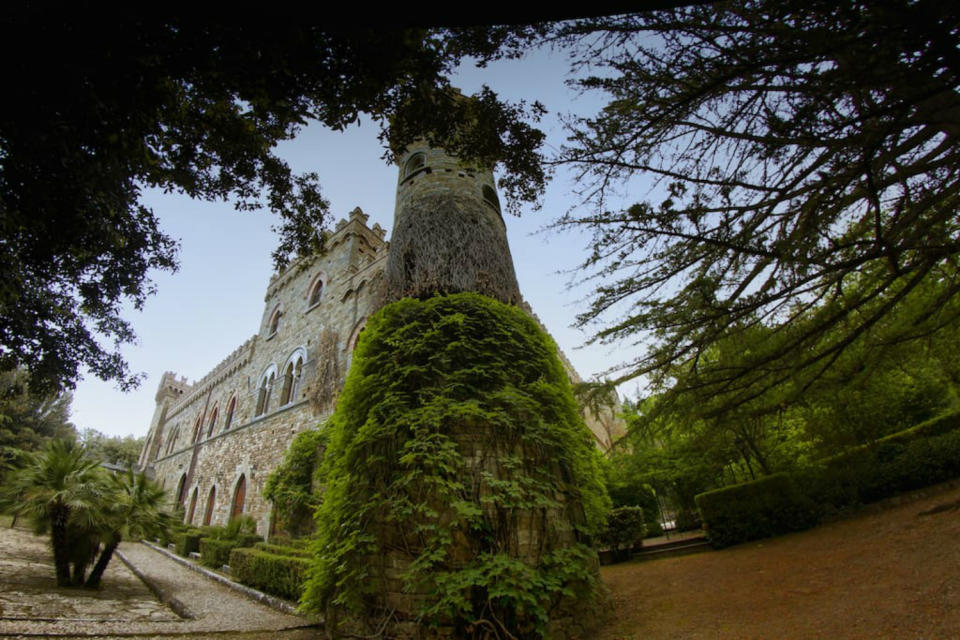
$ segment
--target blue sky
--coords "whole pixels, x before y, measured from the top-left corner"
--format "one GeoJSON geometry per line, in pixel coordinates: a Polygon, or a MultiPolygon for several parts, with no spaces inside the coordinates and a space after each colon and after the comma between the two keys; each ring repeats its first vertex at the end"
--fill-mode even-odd
{"type": "MultiPolygon", "coordinates": [[[[180,269],[175,273],[156,273],[152,278],[157,290],[140,312],[129,309],[124,313],[138,335],[138,344],[126,346],[122,351],[133,371],[147,374],[138,391],[125,393],[88,375],[74,392],[72,420],[79,429],[92,428],[111,435],[145,435],[153,412],[155,388],[163,371],[171,370],[196,381],[258,330],[266,286],[272,271],[270,254],[278,241],[270,228],[275,218],[268,212],[237,212],[230,203],[197,202],[180,195],[146,191],[143,201],[157,213],[165,232],[180,241],[180,269]]],[[[521,291],[580,374],[587,379],[637,354],[636,348],[597,346],[580,348],[589,334],[570,328],[589,291],[583,287],[568,289],[572,270],[583,260],[588,237],[570,232],[541,232],[543,228],[576,204],[574,172],[560,168],[550,184],[539,212],[526,208],[520,217],[506,216],[509,240],[521,291]]],[[[316,125],[305,127],[295,139],[281,145],[279,152],[297,172],[316,171],[335,220],[345,216],[356,206],[391,233],[397,169],[384,163],[376,124],[367,120],[340,134],[316,125]]],[[[589,116],[603,106],[601,95],[579,96],[565,85],[568,64],[562,55],[541,51],[520,60],[493,64],[485,69],[462,68],[454,83],[466,93],[474,93],[483,82],[508,100],[540,100],[550,112],[541,125],[548,135],[548,153],[559,148],[565,137],[558,115],[577,113],[589,116]]],[[[634,183],[624,201],[633,202],[646,196],[646,186],[634,183]]],[[[636,384],[620,392],[634,395],[636,384]]]]}

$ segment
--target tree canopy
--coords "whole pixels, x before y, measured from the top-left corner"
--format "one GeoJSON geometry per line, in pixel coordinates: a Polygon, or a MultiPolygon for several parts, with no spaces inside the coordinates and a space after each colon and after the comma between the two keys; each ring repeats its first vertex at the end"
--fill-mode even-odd
{"type": "Polygon", "coordinates": [[[116,347],[135,338],[119,307],[126,301],[139,308],[152,290],[147,272],[177,268],[177,243],[164,233],[154,213],[139,202],[143,189],[158,188],[202,199],[232,199],[239,209],[269,208],[278,215],[279,245],[273,257],[280,266],[292,255],[318,250],[329,214],[315,175],[296,175],[272,149],[311,119],[338,130],[349,126],[364,111],[385,125],[391,117],[406,123],[416,113],[421,130],[399,126],[390,140],[395,149],[427,130],[465,157],[499,161],[505,172],[505,188],[521,199],[535,197],[545,182],[537,152],[543,135],[524,122],[525,107],[504,104],[488,89],[467,105],[453,106],[453,119],[423,107],[447,96],[448,74],[465,55],[483,60],[513,50],[537,30],[522,28],[427,29],[407,27],[320,27],[293,20],[207,25],[174,19],[148,20],[122,11],[107,21],[81,7],[60,7],[53,17],[43,6],[19,4],[0,17],[0,51],[11,63],[4,77],[8,98],[0,107],[0,343],[0,370],[28,366],[38,390],[73,386],[83,368],[126,389],[138,382],[116,347]],[[457,108],[483,114],[457,114],[457,108]]]}
{"type": "Polygon", "coordinates": [[[580,21],[561,27],[560,36],[580,62],[601,70],[579,86],[608,93],[611,101],[598,116],[577,121],[560,161],[579,166],[593,214],[568,213],[560,225],[593,230],[592,251],[584,266],[597,285],[590,307],[578,318],[582,324],[601,323],[595,339],[653,344],[645,354],[623,365],[619,381],[649,374],[655,383],[728,399],[725,408],[741,405],[787,384],[801,392],[835,365],[843,353],[860,342],[879,349],[934,333],[960,319],[957,210],[960,194],[960,54],[960,11],[954,5],[929,1],[827,2],[753,0],[580,21]],[[640,174],[657,178],[651,199],[619,210],[609,206],[611,189],[640,174]],[[749,334],[757,327],[773,328],[766,338],[710,367],[707,361],[713,344],[749,334]]]}

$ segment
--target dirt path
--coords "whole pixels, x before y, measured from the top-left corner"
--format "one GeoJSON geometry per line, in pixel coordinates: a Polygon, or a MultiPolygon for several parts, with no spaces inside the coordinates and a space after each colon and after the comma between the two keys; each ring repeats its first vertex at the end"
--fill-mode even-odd
{"type": "Polygon", "coordinates": [[[960,507],[960,489],[955,489],[876,513],[831,523],[810,531],[691,556],[622,564],[601,568],[602,576],[614,595],[616,610],[613,620],[597,634],[597,640],[690,639],[897,638],[960,639],[960,507]],[[921,515],[940,506],[941,511],[921,515]]]}

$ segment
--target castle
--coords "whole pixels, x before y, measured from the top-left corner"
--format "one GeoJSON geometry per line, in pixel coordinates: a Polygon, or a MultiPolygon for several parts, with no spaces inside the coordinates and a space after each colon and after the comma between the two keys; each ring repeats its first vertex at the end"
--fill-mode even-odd
{"type": "MultiPolygon", "coordinates": [[[[156,405],[139,465],[170,491],[185,511],[185,521],[196,525],[223,524],[240,513],[254,517],[260,534],[269,531],[271,505],[263,497],[264,484],[298,433],[315,427],[332,413],[356,344],[367,318],[387,301],[408,294],[404,282],[414,278],[421,284],[439,269],[445,281],[465,280],[465,288],[520,305],[533,315],[518,293],[492,171],[463,165],[458,159],[423,144],[414,144],[400,158],[393,246],[385,240],[386,231],[376,224],[368,228],[366,215],[358,207],[326,237],[323,254],[299,258],[269,280],[260,329],[203,378],[192,384],[168,371],[162,377],[155,397],[156,405]],[[436,255],[420,255],[408,229],[409,212],[439,194],[457,210],[431,210],[430,216],[461,216],[480,233],[456,234],[455,246],[443,246],[436,255]],[[505,257],[486,256],[491,246],[500,247],[505,257]]],[[[598,447],[606,451],[625,430],[622,423],[610,409],[583,412],[598,447]]],[[[567,373],[575,383],[580,379],[561,353],[567,373]]]]}

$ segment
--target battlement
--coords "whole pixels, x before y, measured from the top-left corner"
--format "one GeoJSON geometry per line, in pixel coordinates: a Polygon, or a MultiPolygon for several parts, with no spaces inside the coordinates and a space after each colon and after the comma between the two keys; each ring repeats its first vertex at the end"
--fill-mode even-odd
{"type": "Polygon", "coordinates": [[[177,399],[189,394],[193,387],[184,376],[178,378],[176,372],[166,371],[161,377],[157,392],[155,396],[155,401],[159,403],[166,399],[177,399]]]}

